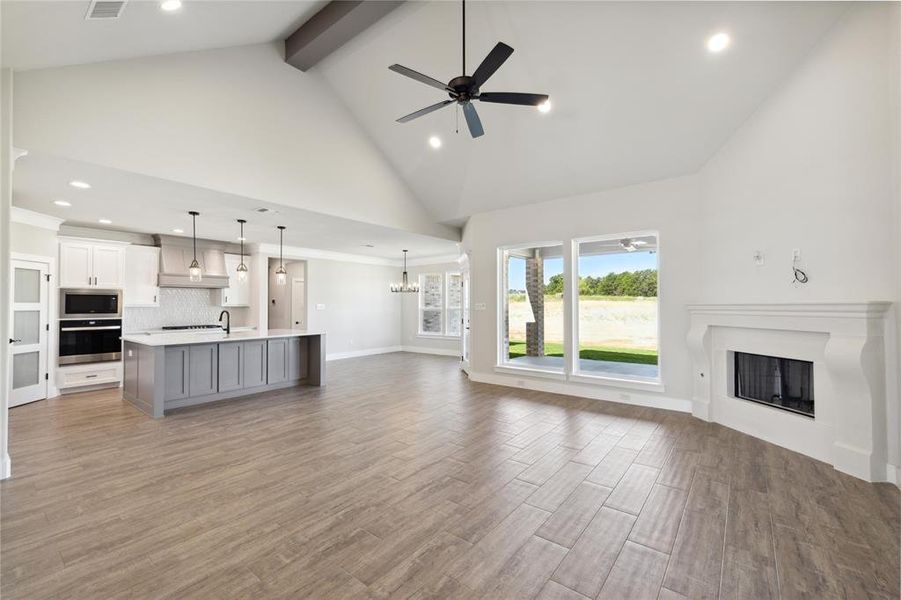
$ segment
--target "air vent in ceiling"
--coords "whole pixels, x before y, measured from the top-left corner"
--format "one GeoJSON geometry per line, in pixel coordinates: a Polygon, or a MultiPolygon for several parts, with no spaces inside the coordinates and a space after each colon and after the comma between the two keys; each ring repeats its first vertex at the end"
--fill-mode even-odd
{"type": "Polygon", "coordinates": [[[85,16],[85,20],[99,20],[118,19],[122,14],[126,1],[124,0],[119,1],[105,0],[92,0],[85,16]]]}

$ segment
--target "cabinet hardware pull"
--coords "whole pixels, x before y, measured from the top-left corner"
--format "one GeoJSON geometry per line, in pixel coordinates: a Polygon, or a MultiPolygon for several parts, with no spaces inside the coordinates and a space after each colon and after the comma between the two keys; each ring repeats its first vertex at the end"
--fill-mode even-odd
{"type": "Polygon", "coordinates": [[[64,332],[71,331],[85,331],[108,330],[116,330],[121,329],[121,326],[103,326],[99,327],[61,327],[60,330],[64,332]]]}
{"type": "Polygon", "coordinates": [[[95,374],[89,374],[84,377],[88,378],[95,378],[99,375],[95,374]]]}

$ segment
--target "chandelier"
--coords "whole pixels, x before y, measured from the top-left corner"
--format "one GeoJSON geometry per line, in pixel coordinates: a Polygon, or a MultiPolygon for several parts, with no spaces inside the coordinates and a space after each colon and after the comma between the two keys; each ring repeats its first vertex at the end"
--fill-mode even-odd
{"type": "Polygon", "coordinates": [[[406,265],[406,259],[408,250],[404,249],[403,252],[404,253],[402,281],[399,283],[392,283],[390,286],[390,292],[407,293],[414,293],[419,291],[419,287],[418,283],[409,284],[408,275],[406,265]]]}

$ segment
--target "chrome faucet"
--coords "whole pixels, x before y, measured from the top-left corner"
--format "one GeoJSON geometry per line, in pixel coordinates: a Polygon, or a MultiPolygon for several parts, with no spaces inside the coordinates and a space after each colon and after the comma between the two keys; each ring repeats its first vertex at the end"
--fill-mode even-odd
{"type": "Polygon", "coordinates": [[[219,316],[220,327],[224,315],[226,318],[226,323],[223,329],[225,330],[226,334],[230,334],[230,313],[226,310],[222,310],[219,316]]]}

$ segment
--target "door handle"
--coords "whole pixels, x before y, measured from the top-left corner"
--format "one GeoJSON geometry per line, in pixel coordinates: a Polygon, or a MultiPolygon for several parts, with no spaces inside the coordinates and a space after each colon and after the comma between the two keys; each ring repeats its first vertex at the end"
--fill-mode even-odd
{"type": "Polygon", "coordinates": [[[9,342],[10,344],[17,343],[21,342],[23,340],[19,339],[9,338],[9,342]]]}

